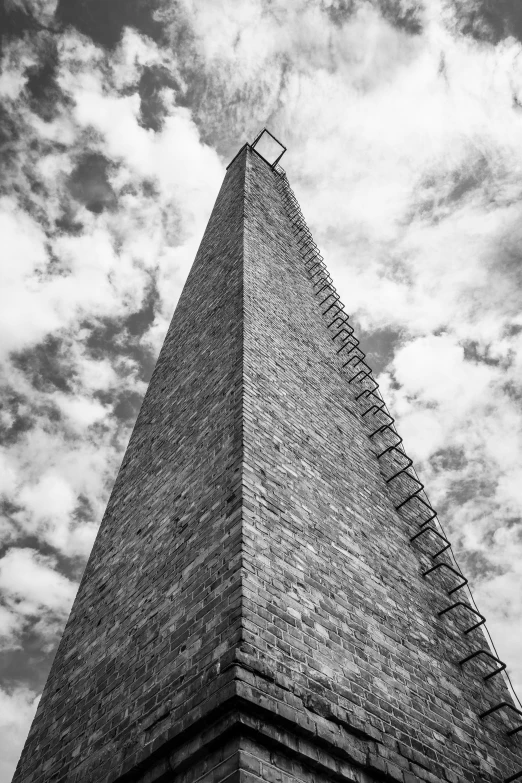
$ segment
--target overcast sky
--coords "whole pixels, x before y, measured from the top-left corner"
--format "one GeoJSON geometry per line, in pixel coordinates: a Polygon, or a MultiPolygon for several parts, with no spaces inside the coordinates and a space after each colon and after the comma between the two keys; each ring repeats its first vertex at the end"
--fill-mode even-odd
{"type": "Polygon", "coordinates": [[[156,357],[228,163],[240,147],[266,124],[290,148],[282,162],[346,305],[358,323],[402,435],[448,531],[502,656],[522,691],[522,265],[522,5],[515,0],[412,0],[6,0],[0,19],[4,35],[0,81],[0,370],[1,376],[0,515],[0,783],[9,783],[156,357]]]}

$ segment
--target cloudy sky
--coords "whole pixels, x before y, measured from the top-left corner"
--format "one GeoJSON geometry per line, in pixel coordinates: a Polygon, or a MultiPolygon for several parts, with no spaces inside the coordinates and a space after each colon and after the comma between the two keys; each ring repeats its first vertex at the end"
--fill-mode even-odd
{"type": "Polygon", "coordinates": [[[0,14],[2,71],[0,77],[0,382],[2,386],[0,414],[0,783],[9,783],[154,362],[228,163],[241,145],[266,125],[290,148],[282,162],[350,313],[355,316],[401,433],[447,529],[514,683],[522,688],[522,9],[517,0],[381,0],[68,0],[6,0],[0,14]]]}

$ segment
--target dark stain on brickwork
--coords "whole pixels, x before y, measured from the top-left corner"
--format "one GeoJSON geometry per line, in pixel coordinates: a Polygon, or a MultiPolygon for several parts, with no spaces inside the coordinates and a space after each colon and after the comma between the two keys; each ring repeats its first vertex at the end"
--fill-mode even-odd
{"type": "Polygon", "coordinates": [[[505,739],[502,717],[482,725],[477,713],[506,695],[499,677],[482,684],[480,662],[462,671],[457,662],[482,641],[481,630],[463,637],[457,617],[439,619],[436,612],[445,605],[444,581],[422,579],[422,570],[432,563],[427,552],[408,543],[415,519],[394,512],[395,492],[383,479],[338,357],[313,296],[275,181],[277,173],[246,147],[230,167],[158,361],[13,783],[107,783],[175,781],[181,783],[330,781],[424,783],[496,783],[514,769],[513,743],[505,739]]]}

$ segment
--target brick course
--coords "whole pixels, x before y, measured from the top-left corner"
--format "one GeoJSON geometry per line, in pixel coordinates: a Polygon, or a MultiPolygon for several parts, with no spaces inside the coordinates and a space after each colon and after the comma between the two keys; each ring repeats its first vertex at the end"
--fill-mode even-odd
{"type": "Polygon", "coordinates": [[[462,669],[456,662],[484,643],[480,629],[463,637],[459,616],[436,617],[447,602],[442,590],[446,577],[421,578],[431,563],[426,547],[410,545],[413,519],[394,510],[394,489],[386,484],[368,440],[350,384],[319,311],[276,182],[278,174],[247,146],[230,166],[156,366],[13,783],[115,781],[233,781],[281,783],[322,780],[497,783],[516,769],[517,739],[506,739],[504,715],[480,723],[477,713],[508,697],[500,677],[482,683],[483,661],[462,669]]]}

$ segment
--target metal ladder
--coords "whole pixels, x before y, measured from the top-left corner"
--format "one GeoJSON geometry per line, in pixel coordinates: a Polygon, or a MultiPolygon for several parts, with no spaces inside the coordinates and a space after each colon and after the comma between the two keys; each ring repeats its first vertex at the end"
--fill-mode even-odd
{"type": "MultiPolygon", "coordinates": [[[[412,545],[427,534],[440,543],[435,551],[429,553],[435,564],[421,573],[424,579],[444,570],[456,578],[455,586],[447,591],[448,597],[467,587],[467,600],[456,600],[437,613],[440,618],[460,607],[470,613],[472,624],[461,631],[464,636],[483,625],[493,650],[477,649],[457,663],[462,667],[479,656],[492,662],[494,669],[482,677],[485,682],[504,671],[507,684],[516,700],[520,703],[506,672],[506,664],[499,659],[487,627],[485,617],[479,612],[468,584],[455,558],[453,551],[412,462],[405,452],[402,439],[396,430],[395,422],[386,405],[352,327],[322,256],[305,221],[300,206],[281,166],[274,164],[273,168],[277,175],[276,183],[288,216],[292,231],[315,296],[338,354],[343,361],[342,366],[349,376],[348,383],[354,387],[360,415],[369,430],[367,434],[373,446],[380,443],[374,451],[385,482],[392,487],[400,486],[405,494],[395,502],[395,510],[402,515],[416,516],[420,530],[409,538],[412,545]],[[444,554],[452,558],[452,563],[436,559],[444,554]],[[387,475],[391,463],[393,467],[392,475],[387,475]]],[[[509,710],[522,719],[522,710],[503,700],[477,716],[482,720],[501,710],[509,710]]],[[[522,768],[505,779],[502,783],[510,783],[522,778],[522,768]]],[[[522,723],[506,732],[508,737],[522,732],[522,723]]]]}

